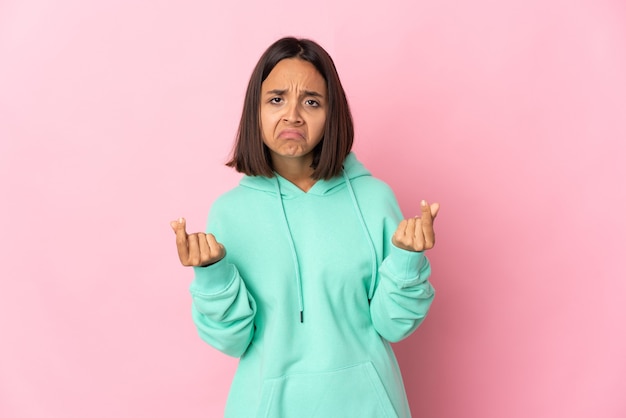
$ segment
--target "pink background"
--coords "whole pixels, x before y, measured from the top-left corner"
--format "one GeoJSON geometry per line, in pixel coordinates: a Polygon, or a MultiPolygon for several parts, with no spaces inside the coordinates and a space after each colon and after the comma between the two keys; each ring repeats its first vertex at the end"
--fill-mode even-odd
{"type": "Polygon", "coordinates": [[[192,230],[203,229],[207,212],[214,198],[237,183],[239,176],[223,165],[230,151],[249,74],[262,51],[278,37],[291,34],[317,39],[334,57],[352,106],[357,129],[355,152],[366,165],[394,188],[407,217],[417,212],[420,198],[441,202],[437,246],[430,254],[438,293],[429,318],[413,336],[396,346],[415,418],[626,417],[626,276],[625,259],[626,214],[626,3],[620,0],[386,1],[251,2],[155,1],[3,0],[0,4],[0,178],[2,234],[0,260],[0,416],[4,418],[220,417],[236,362],[199,341],[191,320],[188,287],[193,274],[178,264],[169,220],[185,215],[192,230]]]}

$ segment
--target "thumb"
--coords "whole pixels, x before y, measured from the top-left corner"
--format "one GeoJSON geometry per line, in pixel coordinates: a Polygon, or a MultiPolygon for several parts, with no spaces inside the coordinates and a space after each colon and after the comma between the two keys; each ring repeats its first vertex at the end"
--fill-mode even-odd
{"type": "Polygon", "coordinates": [[[177,220],[172,221],[171,220],[170,225],[174,233],[178,234],[177,235],[182,233],[182,234],[186,235],[186,220],[182,217],[177,220]]]}
{"type": "Polygon", "coordinates": [[[430,207],[431,213],[433,220],[437,215],[439,211],[440,207],[440,206],[438,203],[432,203],[430,207]]]}

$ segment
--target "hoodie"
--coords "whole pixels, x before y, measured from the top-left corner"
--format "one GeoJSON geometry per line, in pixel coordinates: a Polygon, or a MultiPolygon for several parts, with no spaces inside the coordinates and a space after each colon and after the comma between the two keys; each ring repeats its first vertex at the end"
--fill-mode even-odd
{"type": "Polygon", "coordinates": [[[191,285],[193,319],[201,338],[216,349],[240,359],[230,390],[225,412],[226,417],[270,417],[274,418],[331,417],[379,418],[411,417],[399,368],[390,343],[399,341],[411,334],[425,318],[434,296],[434,290],[429,282],[430,264],[423,253],[406,251],[393,246],[391,238],[402,218],[395,196],[387,185],[374,177],[351,153],[345,160],[343,174],[328,180],[318,180],[307,193],[282,177],[244,176],[238,186],[218,198],[211,207],[207,228],[226,249],[226,257],[213,265],[194,268],[195,278],[191,285]]]}

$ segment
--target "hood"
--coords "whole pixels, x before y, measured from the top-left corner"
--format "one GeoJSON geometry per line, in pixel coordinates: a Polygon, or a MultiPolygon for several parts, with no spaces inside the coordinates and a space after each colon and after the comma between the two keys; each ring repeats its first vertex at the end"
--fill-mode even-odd
{"type": "MultiPolygon", "coordinates": [[[[357,159],[354,153],[350,152],[343,163],[344,174],[334,177],[329,180],[318,180],[314,185],[307,193],[314,195],[324,195],[332,193],[346,184],[346,175],[349,180],[364,176],[371,176],[371,173],[357,159]]],[[[263,176],[244,176],[240,182],[241,186],[273,194],[277,194],[277,179],[279,183],[281,195],[283,199],[293,198],[305,193],[292,183],[281,176],[275,173],[275,177],[270,178],[263,176]]]]}

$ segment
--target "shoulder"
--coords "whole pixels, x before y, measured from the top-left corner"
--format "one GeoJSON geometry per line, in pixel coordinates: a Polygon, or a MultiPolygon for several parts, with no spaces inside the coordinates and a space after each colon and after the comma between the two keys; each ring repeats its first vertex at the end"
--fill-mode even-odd
{"type": "MultiPolygon", "coordinates": [[[[251,210],[254,206],[255,197],[251,196],[253,192],[239,185],[218,196],[212,203],[208,215],[207,230],[217,234],[222,234],[227,230],[232,232],[232,228],[240,225],[252,215],[251,210]]],[[[222,235],[220,239],[225,239],[222,235]]]]}
{"type": "Polygon", "coordinates": [[[395,201],[395,194],[389,185],[385,182],[373,176],[363,176],[351,180],[352,186],[359,197],[375,199],[385,199],[383,200],[391,199],[395,201]]]}
{"type": "Polygon", "coordinates": [[[357,177],[351,181],[352,187],[359,206],[365,216],[368,220],[384,218],[401,219],[402,215],[395,194],[389,185],[380,179],[370,176],[357,177]]]}
{"type": "Polygon", "coordinates": [[[210,216],[214,217],[218,216],[227,219],[231,219],[237,217],[246,217],[255,216],[260,212],[272,210],[276,202],[277,194],[275,180],[276,179],[258,176],[256,177],[244,176],[237,186],[225,192],[216,198],[211,205],[210,216]]]}
{"type": "Polygon", "coordinates": [[[236,208],[250,204],[254,199],[254,190],[239,185],[221,194],[215,199],[211,206],[211,213],[226,212],[232,212],[236,208]]]}
{"type": "Polygon", "coordinates": [[[366,168],[364,164],[359,161],[354,153],[350,153],[346,158],[344,162],[344,172],[350,180],[350,183],[358,195],[364,197],[380,199],[385,199],[389,198],[395,200],[394,193],[387,183],[378,178],[373,176],[370,171],[366,168]]]}

